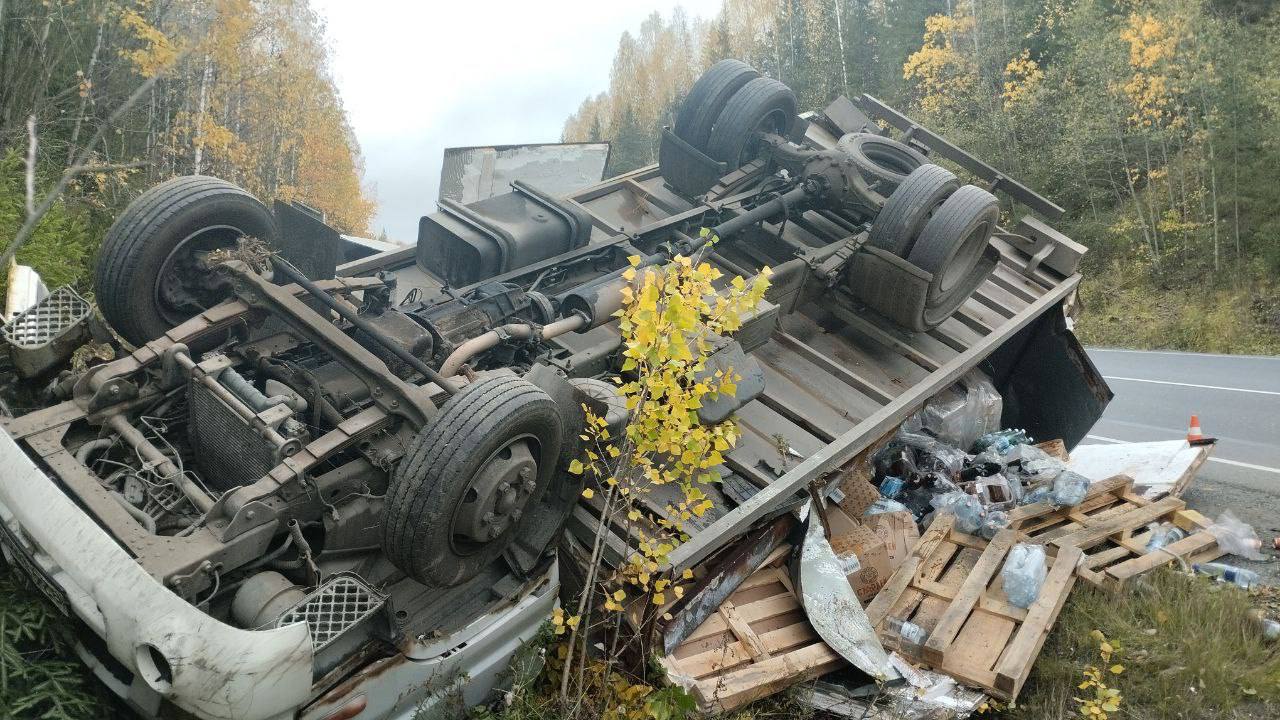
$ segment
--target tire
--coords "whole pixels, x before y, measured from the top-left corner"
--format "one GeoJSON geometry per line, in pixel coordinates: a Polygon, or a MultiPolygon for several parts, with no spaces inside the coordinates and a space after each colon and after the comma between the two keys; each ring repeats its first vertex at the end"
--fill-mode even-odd
{"type": "Polygon", "coordinates": [[[873,222],[868,241],[870,245],[894,254],[905,259],[910,253],[918,236],[939,205],[960,187],[955,174],[935,164],[925,164],[910,173],[889,197],[873,222]]]}
{"type": "MultiPolygon", "coordinates": [[[[174,304],[165,299],[171,280],[161,280],[162,271],[168,276],[180,274],[179,268],[192,260],[186,255],[217,247],[230,247],[241,237],[252,236],[273,244],[278,234],[272,212],[248,192],[223,180],[205,176],[182,176],[154,186],[133,201],[109,229],[103,242],[95,273],[95,298],[107,321],[128,341],[138,346],[159,336],[200,311],[201,299],[206,307],[217,302],[215,290],[205,287],[189,294],[195,305],[174,304]]],[[[204,286],[205,273],[194,280],[204,286]]]]}
{"type": "Polygon", "coordinates": [[[609,431],[616,436],[622,432],[626,425],[631,413],[626,404],[626,398],[621,395],[616,384],[607,381],[590,378],[576,378],[568,381],[576,388],[588,396],[603,403],[606,407],[604,418],[609,431]]]}
{"type": "Polygon", "coordinates": [[[921,232],[907,259],[911,263],[933,275],[926,298],[926,308],[948,305],[959,295],[966,296],[972,292],[973,270],[987,245],[999,219],[999,203],[993,194],[972,185],[965,185],[957,190],[938,207],[921,232]]]}
{"type": "Polygon", "coordinates": [[[684,99],[674,121],[673,132],[683,140],[699,150],[705,150],[714,123],[726,104],[738,90],[750,81],[761,76],[757,71],[740,60],[726,59],[714,64],[698,78],[684,99]]]}
{"type": "Polygon", "coordinates": [[[794,124],[797,111],[797,100],[793,91],[781,82],[770,78],[760,77],[751,80],[741,87],[725,105],[712,127],[706,151],[712,158],[726,163],[735,170],[753,159],[759,150],[757,133],[770,132],[786,137],[794,124]]]}
{"type": "Polygon", "coordinates": [[[855,165],[868,182],[880,185],[874,188],[883,195],[889,196],[906,178],[911,172],[928,163],[928,159],[914,148],[893,139],[870,133],[853,133],[843,136],[838,143],[838,147],[851,157],[855,165]]]}
{"type": "Polygon", "coordinates": [[[430,587],[453,587],[475,576],[502,554],[521,525],[519,516],[509,519],[501,533],[484,541],[458,538],[455,526],[471,501],[467,500],[479,473],[516,439],[527,438],[535,447],[529,449],[537,465],[535,487],[518,507],[522,509],[545,493],[556,467],[561,443],[562,422],[554,401],[544,391],[522,378],[506,375],[479,380],[449,399],[431,423],[417,434],[392,477],[383,514],[382,547],[389,560],[414,580],[430,587]]]}

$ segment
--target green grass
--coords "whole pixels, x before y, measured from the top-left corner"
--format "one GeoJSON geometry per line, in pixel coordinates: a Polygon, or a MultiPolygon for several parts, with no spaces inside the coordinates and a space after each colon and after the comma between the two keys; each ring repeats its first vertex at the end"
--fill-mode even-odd
{"type": "Polygon", "coordinates": [[[1163,349],[1216,353],[1280,355],[1280,289],[1269,282],[1242,282],[1236,287],[1201,288],[1193,286],[1162,289],[1149,282],[1125,282],[1119,273],[1087,275],[1081,289],[1083,310],[1075,329],[1085,345],[1142,349],[1163,349]]]}
{"type": "Polygon", "coordinates": [[[1095,628],[1121,648],[1113,660],[1125,666],[1125,671],[1107,681],[1122,692],[1121,710],[1112,717],[1140,720],[1242,718],[1268,718],[1280,716],[1280,645],[1265,641],[1247,616],[1251,600],[1243,591],[1166,570],[1147,576],[1128,594],[1115,597],[1078,584],[1048,639],[1015,708],[999,714],[1009,720],[1051,720],[1081,717],[1073,697],[1079,697],[1082,668],[1097,663],[1097,642],[1089,636],[1095,628]]]}

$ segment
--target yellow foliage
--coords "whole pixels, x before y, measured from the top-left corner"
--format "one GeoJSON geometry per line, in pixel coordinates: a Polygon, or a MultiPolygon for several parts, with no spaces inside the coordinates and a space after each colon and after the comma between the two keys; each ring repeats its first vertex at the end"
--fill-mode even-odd
{"type": "Polygon", "coordinates": [[[167,70],[177,57],[178,49],[170,38],[158,28],[150,23],[136,8],[120,8],[120,22],[133,35],[138,44],[135,48],[121,51],[121,55],[133,64],[137,72],[144,77],[154,77],[167,70]]]}
{"type": "Polygon", "coordinates": [[[910,55],[904,65],[904,79],[914,81],[919,95],[920,106],[927,113],[933,114],[956,106],[960,98],[975,88],[978,77],[973,61],[958,50],[956,38],[972,32],[976,23],[972,16],[958,12],[952,16],[934,15],[927,18],[922,47],[910,55]]]}
{"type": "MultiPolygon", "coordinates": [[[[698,411],[706,400],[736,392],[737,375],[731,368],[711,369],[707,366],[713,336],[730,334],[741,326],[743,315],[759,303],[769,285],[767,268],[748,281],[736,276],[719,292],[715,285],[723,274],[708,263],[681,255],[660,267],[640,267],[640,257],[631,257],[622,277],[630,283],[623,295],[623,308],[616,313],[623,341],[623,376],[614,379],[633,414],[621,438],[610,438],[604,420],[589,413],[583,438],[588,441],[584,456],[571,462],[570,473],[586,473],[609,489],[605,507],[625,524],[640,551],[609,580],[602,607],[607,611],[622,611],[627,594],[621,587],[628,584],[648,595],[647,603],[661,607],[684,594],[676,578],[654,577],[674,549],[687,538],[681,523],[710,511],[712,502],[700,486],[719,479],[713,468],[724,463],[723,453],[735,446],[740,432],[732,419],[711,427],[699,422],[698,411]],[[652,487],[677,485],[680,495],[655,517],[641,504],[652,487]]],[[[594,493],[590,487],[583,494],[590,499],[594,493]]],[[[691,579],[687,572],[679,580],[691,579]]]]}
{"type": "MultiPolygon", "coordinates": [[[[1096,666],[1090,664],[1083,671],[1084,680],[1076,686],[1081,690],[1092,690],[1092,695],[1072,698],[1078,704],[1080,713],[1085,718],[1092,718],[1098,720],[1106,720],[1114,713],[1118,712],[1122,701],[1122,696],[1119,690],[1108,686],[1103,670],[1096,666]]],[[[1091,638],[1099,643],[1099,656],[1104,664],[1110,663],[1118,648],[1100,631],[1095,629],[1090,634],[1091,638]]],[[[1113,664],[1105,671],[1113,675],[1120,675],[1125,669],[1123,665],[1113,664]]]]}
{"type": "Polygon", "coordinates": [[[1004,72],[1006,78],[1003,94],[1006,109],[1030,97],[1044,78],[1044,73],[1037,62],[1030,58],[1029,50],[1023,49],[1021,54],[1008,63],[1004,72]]]}
{"type": "MultiPolygon", "coordinates": [[[[304,0],[176,0],[184,9],[168,11],[163,17],[208,16],[205,33],[193,41],[175,73],[183,78],[188,88],[185,104],[176,111],[162,151],[169,157],[176,172],[212,174],[237,183],[259,197],[302,202],[324,212],[326,221],[343,232],[364,233],[376,207],[361,183],[363,169],[358,145],[348,124],[335,86],[326,69],[328,54],[320,21],[304,0]]],[[[137,36],[142,46],[129,56],[141,74],[156,73],[178,57],[156,20],[147,21],[145,5],[122,12],[122,22],[137,36]]]]}

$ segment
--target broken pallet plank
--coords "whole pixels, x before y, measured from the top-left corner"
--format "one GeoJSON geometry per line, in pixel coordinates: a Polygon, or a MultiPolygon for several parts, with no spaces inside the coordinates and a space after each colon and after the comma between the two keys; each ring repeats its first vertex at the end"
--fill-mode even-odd
{"type": "Polygon", "coordinates": [[[731,595],[674,650],[660,660],[669,677],[689,689],[702,713],[727,712],[796,683],[811,679],[846,665],[846,661],[820,638],[809,622],[791,586],[785,563],[788,553],[784,546],[772,553],[763,566],[747,577],[731,595]]]}
{"type": "Polygon", "coordinates": [[[1047,543],[1051,549],[1078,548],[1085,554],[1077,573],[1081,578],[1098,588],[1113,592],[1122,589],[1132,578],[1176,562],[1205,562],[1224,554],[1215,537],[1208,532],[1209,520],[1196,511],[1185,509],[1181,500],[1172,496],[1153,503],[1133,506],[1094,525],[1051,540],[1047,543]],[[1153,551],[1148,551],[1147,545],[1153,533],[1148,527],[1162,522],[1171,522],[1188,533],[1187,537],[1153,551]]]}

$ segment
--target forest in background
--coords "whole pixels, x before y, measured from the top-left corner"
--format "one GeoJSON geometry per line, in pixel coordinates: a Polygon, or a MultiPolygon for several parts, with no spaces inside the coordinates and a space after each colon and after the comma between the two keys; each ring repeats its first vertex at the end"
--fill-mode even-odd
{"type": "Polygon", "coordinates": [[[894,105],[1068,209],[1058,226],[1090,249],[1082,293],[1084,312],[1078,330],[1087,342],[1101,345],[1280,355],[1280,287],[1273,279],[1280,270],[1280,184],[1276,180],[1280,152],[1280,9],[1266,0],[725,0],[717,16],[699,20],[677,9],[668,19],[653,13],[636,34],[623,34],[614,58],[609,90],[585,100],[564,126],[564,141],[612,140],[612,173],[656,162],[657,138],[701,70],[726,57],[738,57],[794,88],[802,109],[820,109],[839,94],[869,93],[894,105]]]}
{"type": "Polygon", "coordinates": [[[328,50],[323,24],[305,0],[0,0],[0,250],[13,241],[23,224],[63,180],[67,182],[16,257],[41,272],[49,286],[70,283],[87,292],[93,258],[105,229],[125,205],[147,187],[177,174],[211,174],[238,184],[263,199],[298,200],[325,212],[327,221],[345,232],[364,233],[375,208],[371,194],[362,184],[362,159],[328,68],[328,50]]]}

